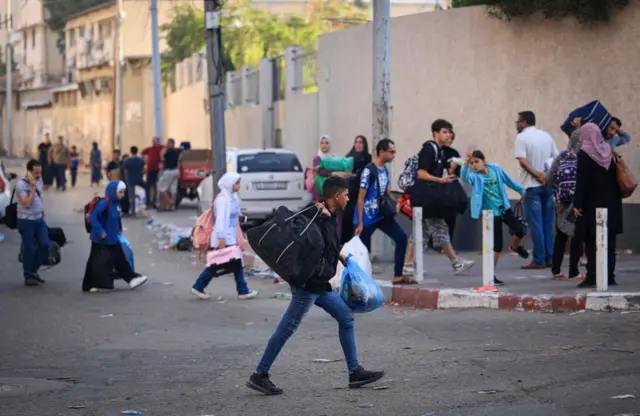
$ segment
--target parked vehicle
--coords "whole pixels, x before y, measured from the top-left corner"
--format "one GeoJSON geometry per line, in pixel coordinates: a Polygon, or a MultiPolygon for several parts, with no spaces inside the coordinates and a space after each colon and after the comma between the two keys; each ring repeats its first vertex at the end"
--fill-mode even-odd
{"type": "Polygon", "coordinates": [[[193,150],[185,150],[180,154],[179,163],[179,174],[178,189],[176,197],[175,206],[177,207],[183,198],[187,198],[194,201],[198,196],[198,187],[210,170],[211,162],[211,151],[207,149],[197,149],[193,150]]]}
{"type": "MultiPolygon", "coordinates": [[[[284,206],[293,211],[300,210],[311,201],[312,197],[310,193],[306,191],[304,172],[296,152],[284,149],[243,149],[229,148],[227,152],[227,171],[235,171],[242,175],[241,187],[237,195],[242,214],[246,216],[249,222],[263,221],[270,217],[279,206],[284,206]]],[[[198,188],[199,203],[198,210],[202,212],[211,206],[213,198],[213,178],[210,174],[203,180],[198,188]]]]}
{"type": "Polygon", "coordinates": [[[15,180],[17,176],[13,173],[8,173],[5,169],[4,162],[0,159],[0,222],[4,222],[5,211],[10,202],[11,197],[13,190],[13,185],[11,181],[15,180]]]}

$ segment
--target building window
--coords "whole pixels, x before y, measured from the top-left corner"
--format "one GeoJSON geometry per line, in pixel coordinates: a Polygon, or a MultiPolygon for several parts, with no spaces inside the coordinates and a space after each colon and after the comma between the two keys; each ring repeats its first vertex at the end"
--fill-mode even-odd
{"type": "Polygon", "coordinates": [[[99,27],[100,37],[104,39],[104,38],[108,38],[111,36],[111,32],[112,24],[111,20],[106,20],[99,23],[99,27]]]}
{"type": "Polygon", "coordinates": [[[94,28],[91,24],[91,26],[89,26],[88,31],[88,39],[94,40],[93,39],[94,32],[94,28]]]}
{"type": "Polygon", "coordinates": [[[74,47],[76,44],[76,36],[75,29],[71,29],[69,32],[69,43],[71,47],[74,47]]]}
{"type": "Polygon", "coordinates": [[[25,31],[23,33],[23,49],[26,53],[28,42],[28,33],[29,32],[25,31]]]}
{"type": "Polygon", "coordinates": [[[32,37],[31,41],[32,45],[32,48],[35,48],[36,42],[36,29],[34,28],[32,32],[32,37]]]}
{"type": "Polygon", "coordinates": [[[84,38],[85,36],[85,28],[84,26],[80,26],[78,29],[78,37],[80,38],[84,38]]]}

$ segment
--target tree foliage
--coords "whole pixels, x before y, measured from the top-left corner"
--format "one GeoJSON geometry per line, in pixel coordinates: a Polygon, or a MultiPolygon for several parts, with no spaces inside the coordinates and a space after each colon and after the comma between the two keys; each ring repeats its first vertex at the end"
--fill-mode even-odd
{"type": "MultiPolygon", "coordinates": [[[[315,49],[318,36],[324,33],[345,28],[357,23],[365,22],[368,18],[361,3],[354,4],[344,0],[336,0],[330,1],[316,0],[310,4],[309,17],[286,14],[274,14],[261,9],[249,2],[228,2],[224,5],[220,20],[223,44],[223,69],[226,71],[239,69],[244,66],[257,66],[263,57],[275,56],[283,53],[286,47],[296,45],[308,50],[315,49]]],[[[204,12],[188,3],[183,3],[173,8],[171,21],[161,26],[161,32],[168,47],[162,55],[162,67],[163,79],[167,85],[172,83],[176,64],[202,50],[205,44],[204,12]]]]}
{"type": "Polygon", "coordinates": [[[515,18],[526,17],[541,12],[545,18],[562,18],[573,17],[582,22],[601,22],[608,21],[615,10],[625,8],[630,2],[630,0],[453,0],[452,7],[462,7],[478,5],[487,5],[489,14],[500,19],[509,20],[515,18]]]}

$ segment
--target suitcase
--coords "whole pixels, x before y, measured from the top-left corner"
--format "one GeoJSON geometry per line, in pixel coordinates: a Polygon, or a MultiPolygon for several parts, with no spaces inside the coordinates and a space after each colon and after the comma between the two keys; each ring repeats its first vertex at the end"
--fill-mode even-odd
{"type": "Polygon", "coordinates": [[[601,102],[596,100],[574,110],[570,113],[566,121],[562,124],[561,129],[570,137],[572,132],[575,130],[574,122],[577,122],[581,126],[589,122],[596,124],[604,134],[606,130],[611,122],[612,116],[607,109],[603,106],[601,102]]]}

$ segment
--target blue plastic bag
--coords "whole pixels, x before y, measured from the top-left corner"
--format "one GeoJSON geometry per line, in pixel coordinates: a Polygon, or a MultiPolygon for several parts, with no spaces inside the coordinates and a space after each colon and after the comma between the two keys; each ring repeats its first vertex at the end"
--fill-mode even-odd
{"type": "Polygon", "coordinates": [[[129,242],[123,235],[119,235],[118,239],[124,253],[126,259],[130,266],[133,271],[135,272],[133,251],[131,246],[129,242]]]}
{"type": "Polygon", "coordinates": [[[384,302],[384,296],[381,287],[377,284],[375,280],[365,273],[355,261],[351,260],[351,254],[346,257],[346,264],[342,275],[339,293],[341,297],[354,313],[368,313],[376,310],[383,306],[384,302]]]}

